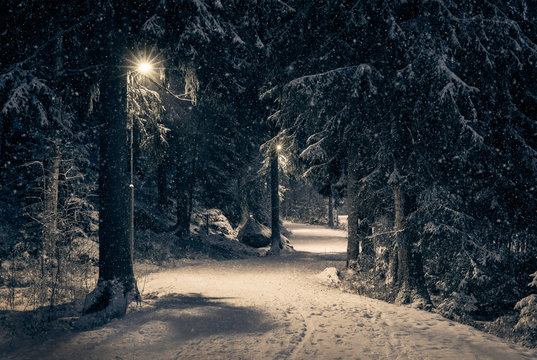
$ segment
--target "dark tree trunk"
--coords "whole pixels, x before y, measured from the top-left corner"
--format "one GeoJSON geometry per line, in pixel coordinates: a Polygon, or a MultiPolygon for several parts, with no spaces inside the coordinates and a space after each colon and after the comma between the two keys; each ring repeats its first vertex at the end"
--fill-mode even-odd
{"type": "Polygon", "coordinates": [[[328,199],[328,226],[332,228],[334,227],[334,220],[333,201],[333,197],[332,193],[330,193],[328,199]]]}
{"type": "Polygon", "coordinates": [[[102,312],[104,320],[124,315],[129,302],[139,297],[133,270],[132,244],[130,237],[130,196],[128,167],[129,159],[127,108],[126,100],[127,92],[127,78],[122,62],[124,41],[117,33],[107,39],[107,48],[106,65],[100,89],[99,117],[100,125],[99,180],[99,280],[96,288],[86,299],[84,313],[102,312]]]}
{"type": "Polygon", "coordinates": [[[188,183],[182,178],[183,174],[181,169],[176,170],[182,174],[177,174],[176,203],[176,215],[177,219],[176,226],[176,232],[178,236],[184,236],[189,234],[190,226],[190,218],[189,213],[190,207],[189,194],[189,190],[188,183]]]}
{"type": "Polygon", "coordinates": [[[166,207],[168,199],[167,186],[167,167],[165,161],[161,161],[158,165],[157,172],[157,185],[158,199],[157,204],[159,208],[163,209],[166,207]]]}
{"type": "Polygon", "coordinates": [[[334,197],[334,221],[336,226],[339,226],[339,209],[340,203],[338,197],[334,197]]]}
{"type": "Polygon", "coordinates": [[[364,216],[358,219],[358,236],[360,240],[360,252],[358,264],[361,271],[370,271],[374,268],[375,260],[375,247],[373,238],[370,234],[370,221],[366,217],[364,216]]]}
{"type": "Polygon", "coordinates": [[[410,232],[405,227],[405,207],[406,197],[404,191],[396,184],[393,189],[394,201],[394,230],[396,242],[397,256],[397,275],[398,293],[395,301],[402,304],[411,303],[417,303],[426,306],[430,306],[430,301],[428,293],[425,286],[420,252],[413,248],[410,237],[410,232]]]}
{"type": "Polygon", "coordinates": [[[400,287],[408,287],[410,280],[410,272],[409,270],[410,264],[409,252],[410,252],[408,240],[405,234],[405,230],[403,226],[405,199],[404,194],[398,185],[393,188],[394,204],[394,231],[397,247],[397,256],[398,262],[397,273],[397,277],[400,287]]]}
{"type": "Polygon", "coordinates": [[[191,202],[193,187],[193,177],[187,169],[191,165],[193,170],[195,165],[194,158],[190,164],[187,158],[182,139],[177,139],[176,152],[175,156],[176,158],[175,190],[176,202],[176,223],[175,227],[177,236],[185,236],[190,234],[191,206],[192,206],[191,202]]]}
{"type": "Polygon", "coordinates": [[[250,214],[248,201],[248,197],[249,191],[247,187],[248,179],[248,169],[247,165],[244,165],[241,170],[239,176],[237,183],[238,187],[237,192],[238,190],[238,197],[240,209],[240,219],[239,226],[243,226],[248,220],[250,214]]]}
{"type": "Polygon", "coordinates": [[[357,162],[357,153],[352,151],[348,154],[347,177],[347,185],[348,211],[348,233],[347,256],[346,266],[349,268],[356,268],[359,254],[359,242],[358,227],[359,215],[358,210],[359,206],[358,191],[358,182],[359,178],[357,162]]]}
{"type": "Polygon", "coordinates": [[[195,183],[196,177],[197,157],[195,156],[192,160],[192,164],[191,173],[189,177],[188,186],[188,207],[187,218],[185,221],[189,230],[188,233],[190,233],[190,226],[193,210],[193,200],[195,183]]]}
{"type": "Polygon", "coordinates": [[[270,163],[271,207],[271,247],[270,252],[275,255],[279,254],[282,246],[281,241],[279,220],[279,179],[278,158],[278,154],[276,149],[272,149],[270,156],[270,163]]]}

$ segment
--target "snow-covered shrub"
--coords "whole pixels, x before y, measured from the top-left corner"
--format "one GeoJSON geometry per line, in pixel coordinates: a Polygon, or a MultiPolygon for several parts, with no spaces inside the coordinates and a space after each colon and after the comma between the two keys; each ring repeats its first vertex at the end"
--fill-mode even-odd
{"type": "Polygon", "coordinates": [[[438,309],[444,316],[455,319],[462,318],[473,312],[477,310],[476,303],[478,302],[474,296],[463,293],[453,292],[448,298],[443,301],[438,305],[438,309]]]}
{"type": "MultiPolygon", "coordinates": [[[[528,296],[523,298],[515,305],[515,309],[520,311],[520,316],[518,321],[515,326],[515,330],[524,333],[523,337],[534,340],[537,339],[537,294],[531,294],[528,296]]],[[[532,287],[537,287],[537,271],[531,275],[534,279],[528,285],[532,287]]]]}

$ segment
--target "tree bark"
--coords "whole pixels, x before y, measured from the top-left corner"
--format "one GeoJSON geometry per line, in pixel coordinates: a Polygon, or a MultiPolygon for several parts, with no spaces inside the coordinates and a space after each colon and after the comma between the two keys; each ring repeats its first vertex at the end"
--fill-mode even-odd
{"type": "Polygon", "coordinates": [[[99,313],[104,320],[123,316],[130,301],[140,299],[133,270],[132,244],[130,237],[130,196],[128,166],[129,161],[127,101],[127,77],[122,62],[124,41],[119,33],[115,33],[106,40],[106,64],[100,89],[99,119],[100,123],[99,180],[99,277],[97,287],[86,298],[84,314],[99,313]]]}
{"type": "Polygon", "coordinates": [[[279,179],[278,158],[278,154],[276,149],[272,149],[270,156],[270,173],[271,195],[271,246],[270,252],[275,255],[278,255],[282,246],[281,242],[279,218],[279,179]]]}
{"type": "Polygon", "coordinates": [[[167,189],[167,169],[165,161],[161,160],[162,161],[158,164],[157,171],[157,188],[158,196],[157,204],[160,209],[165,209],[168,199],[167,194],[168,196],[167,189]]]}
{"type": "Polygon", "coordinates": [[[339,203],[338,197],[334,197],[334,221],[336,226],[339,226],[339,211],[340,201],[339,203]]]}
{"type": "Polygon", "coordinates": [[[399,185],[393,186],[394,204],[394,230],[396,242],[397,256],[397,277],[398,291],[396,299],[396,303],[404,304],[411,303],[417,304],[423,307],[429,307],[431,303],[427,290],[425,286],[420,252],[416,249],[412,249],[412,244],[409,237],[410,233],[405,227],[405,209],[406,195],[399,185]]]}
{"type": "Polygon", "coordinates": [[[176,190],[176,217],[177,219],[175,228],[178,236],[185,236],[189,234],[190,230],[190,220],[189,211],[190,207],[189,200],[189,188],[187,182],[183,179],[183,175],[182,171],[179,166],[177,170],[176,183],[177,181],[176,190]]]}
{"type": "Polygon", "coordinates": [[[333,196],[331,192],[330,193],[328,199],[328,226],[332,228],[334,227],[334,220],[333,201],[333,196]]]}
{"type": "Polygon", "coordinates": [[[55,303],[55,292],[56,280],[59,274],[59,265],[60,257],[57,252],[58,221],[59,181],[60,165],[61,161],[60,146],[55,130],[60,127],[63,121],[63,102],[60,94],[60,86],[59,75],[63,68],[63,61],[62,40],[61,36],[56,42],[55,73],[55,85],[57,93],[53,101],[52,112],[52,121],[47,130],[47,134],[45,138],[43,167],[44,169],[44,202],[43,211],[42,268],[42,274],[51,284],[51,292],[47,297],[51,308],[55,303]]]}
{"type": "Polygon", "coordinates": [[[247,165],[244,165],[241,170],[239,176],[237,183],[238,187],[237,192],[238,190],[238,197],[240,209],[240,219],[239,226],[243,226],[248,221],[250,213],[249,208],[248,199],[248,195],[249,191],[247,187],[248,179],[248,169],[247,165]]]}
{"type": "Polygon", "coordinates": [[[410,260],[409,255],[409,245],[407,237],[405,235],[405,230],[403,226],[405,199],[404,194],[399,186],[394,186],[393,190],[394,202],[394,230],[398,253],[397,254],[397,276],[398,282],[401,288],[409,286],[410,278],[409,264],[410,260]]]}
{"type": "Polygon", "coordinates": [[[45,184],[44,189],[44,212],[43,235],[43,256],[47,258],[55,254],[57,232],[58,214],[58,196],[59,184],[60,156],[59,145],[55,143],[50,146],[51,148],[48,152],[47,157],[44,161],[45,184]]]}
{"type": "Polygon", "coordinates": [[[351,151],[348,156],[347,175],[347,184],[348,212],[348,232],[347,255],[347,259],[346,264],[347,268],[356,268],[359,254],[359,246],[358,225],[359,217],[358,210],[359,206],[358,191],[358,182],[359,178],[357,162],[357,154],[353,151],[351,151]]]}
{"type": "Polygon", "coordinates": [[[375,247],[373,238],[369,236],[371,227],[370,222],[365,215],[361,213],[362,217],[358,219],[358,237],[360,240],[360,251],[358,264],[361,271],[369,271],[373,270],[375,263],[375,247]]]}
{"type": "Polygon", "coordinates": [[[177,236],[186,236],[190,234],[190,226],[191,196],[192,184],[188,183],[193,181],[192,176],[187,169],[191,165],[193,171],[194,163],[189,164],[184,146],[184,139],[178,137],[176,145],[175,161],[176,161],[175,187],[176,207],[176,223],[175,227],[177,236]]]}

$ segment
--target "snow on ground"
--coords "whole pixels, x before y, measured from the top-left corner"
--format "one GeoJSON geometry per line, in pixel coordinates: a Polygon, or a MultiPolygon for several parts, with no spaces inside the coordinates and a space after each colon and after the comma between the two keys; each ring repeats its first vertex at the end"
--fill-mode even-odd
{"type": "Polygon", "coordinates": [[[316,276],[326,268],[340,265],[344,259],[341,246],[345,241],[345,234],[319,226],[285,224],[295,234],[289,238],[298,252],[281,256],[222,261],[206,260],[186,262],[180,267],[149,274],[144,279],[144,303],[131,311],[123,318],[91,331],[48,334],[47,338],[26,340],[12,344],[3,354],[0,347],[0,358],[6,359],[324,359],[537,359],[537,352],[511,344],[467,326],[444,319],[438,315],[406,307],[402,307],[340,291],[336,288],[327,286],[316,276]]]}
{"type": "Polygon", "coordinates": [[[292,238],[290,239],[295,250],[299,251],[324,254],[325,253],[345,253],[347,248],[346,233],[344,230],[335,230],[322,225],[311,225],[284,223],[284,226],[288,229],[292,231],[292,238]]]}

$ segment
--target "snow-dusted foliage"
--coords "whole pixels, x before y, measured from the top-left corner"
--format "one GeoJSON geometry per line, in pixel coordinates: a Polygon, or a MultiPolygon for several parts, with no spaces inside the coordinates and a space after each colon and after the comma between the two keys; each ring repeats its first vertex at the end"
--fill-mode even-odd
{"type": "MultiPolygon", "coordinates": [[[[311,45],[288,68],[294,77],[269,93],[278,99],[279,107],[274,115],[285,129],[296,134],[302,160],[308,165],[304,174],[321,182],[337,182],[345,173],[344,161],[353,150],[358,161],[347,165],[347,172],[354,168],[358,176],[356,211],[371,224],[386,216],[394,223],[392,186],[400,188],[406,195],[404,230],[415,242],[412,247],[416,264],[422,264],[425,278],[431,295],[445,313],[453,315],[484,313],[515,304],[525,286],[516,275],[535,251],[533,243],[537,230],[530,220],[537,209],[535,180],[536,170],[536,61],[535,23],[520,14],[536,10],[525,1],[509,2],[487,1],[461,5],[454,2],[349,2],[332,1],[301,9],[303,16],[296,19],[296,23],[311,30],[301,38],[311,45]],[[334,31],[327,22],[311,21],[321,14],[345,25],[334,31]],[[395,173],[398,181],[390,181],[395,173]]],[[[390,249],[397,243],[396,232],[372,233],[370,228],[365,234],[376,246],[390,249]]]]}
{"type": "MultiPolygon", "coordinates": [[[[515,307],[520,313],[518,321],[516,324],[514,329],[523,333],[524,338],[528,340],[533,341],[537,338],[537,294],[533,294],[525,297],[518,302],[515,307]]],[[[532,280],[528,285],[533,288],[537,287],[537,273],[531,274],[532,280]]]]}
{"type": "Polygon", "coordinates": [[[130,119],[130,126],[133,126],[137,133],[137,138],[139,142],[138,146],[142,149],[146,150],[150,158],[159,161],[164,151],[168,144],[167,133],[171,130],[163,124],[163,114],[165,110],[162,104],[162,101],[158,92],[150,89],[143,85],[144,79],[140,76],[132,75],[129,77],[128,96],[128,115],[130,119]]]}
{"type": "Polygon", "coordinates": [[[50,117],[49,108],[55,95],[53,90],[48,86],[31,71],[21,69],[18,65],[8,72],[0,75],[0,91],[8,95],[2,107],[1,111],[3,116],[27,114],[32,113],[36,114],[34,126],[47,126],[50,122],[50,117]]]}

